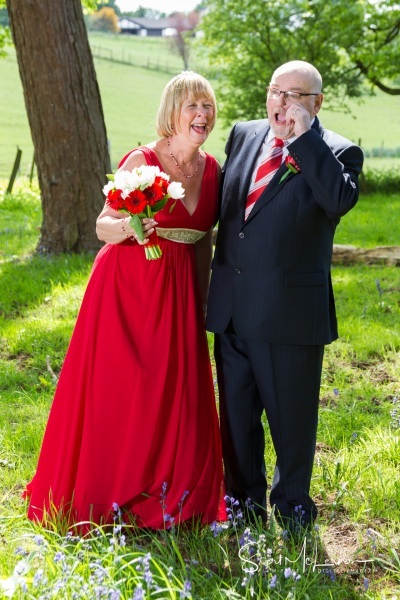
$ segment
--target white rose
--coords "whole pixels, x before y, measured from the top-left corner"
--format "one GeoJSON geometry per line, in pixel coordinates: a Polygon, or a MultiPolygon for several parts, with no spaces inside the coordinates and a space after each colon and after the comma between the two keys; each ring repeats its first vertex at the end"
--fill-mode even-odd
{"type": "Polygon", "coordinates": [[[136,169],[139,183],[139,186],[143,189],[154,184],[155,178],[160,172],[159,166],[152,166],[146,165],[136,169]]]}
{"type": "Polygon", "coordinates": [[[125,170],[121,170],[123,171],[119,171],[115,174],[114,181],[115,188],[121,190],[125,193],[124,197],[133,189],[132,185],[136,182],[132,178],[132,172],[125,170]]]}
{"type": "Polygon", "coordinates": [[[107,196],[109,191],[113,189],[114,187],[114,183],[113,181],[109,181],[103,188],[103,190],[102,190],[105,196],[107,196]]]}
{"type": "Polygon", "coordinates": [[[184,197],[185,193],[184,188],[183,188],[181,183],[179,182],[171,182],[168,187],[167,193],[174,199],[181,199],[184,197]]]}

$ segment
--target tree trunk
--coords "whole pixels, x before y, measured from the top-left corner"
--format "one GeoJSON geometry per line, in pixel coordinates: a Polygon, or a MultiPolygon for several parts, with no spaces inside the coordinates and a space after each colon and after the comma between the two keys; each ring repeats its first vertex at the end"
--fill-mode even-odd
{"type": "Polygon", "coordinates": [[[110,163],[102,105],[80,0],[6,0],[23,88],[25,101],[35,152],[35,156],[42,199],[43,219],[38,251],[44,253],[79,252],[96,251],[101,245],[95,234],[95,221],[103,205],[104,197],[101,190],[106,181],[105,174],[110,172],[110,163]]]}

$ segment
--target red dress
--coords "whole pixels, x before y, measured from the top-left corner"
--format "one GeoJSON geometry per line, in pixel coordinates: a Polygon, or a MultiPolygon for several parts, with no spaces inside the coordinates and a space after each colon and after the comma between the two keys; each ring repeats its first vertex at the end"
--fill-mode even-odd
{"type": "MultiPolygon", "coordinates": [[[[194,245],[161,238],[162,259],[147,261],[143,247],[129,240],[119,244],[106,244],[97,255],[60,376],[44,437],[36,473],[25,492],[29,499],[28,517],[34,520],[46,521],[45,511],[68,511],[70,523],[90,520],[95,523],[112,521],[113,502],[133,517],[139,526],[162,528],[169,525],[171,516],[176,523],[197,517],[205,524],[225,515],[221,502],[222,464],[218,423],[204,321],[196,276],[194,245]]],[[[215,220],[217,205],[216,161],[207,154],[200,198],[193,216],[179,200],[173,211],[169,212],[169,203],[156,217],[160,227],[208,231],[215,220]]],[[[142,147],[148,163],[161,167],[154,152],[142,147]]]]}

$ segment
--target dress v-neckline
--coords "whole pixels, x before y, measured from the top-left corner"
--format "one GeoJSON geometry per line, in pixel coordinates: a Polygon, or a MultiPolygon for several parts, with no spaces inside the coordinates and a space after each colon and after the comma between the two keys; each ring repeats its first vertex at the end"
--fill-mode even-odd
{"type": "MultiPolygon", "coordinates": [[[[189,216],[191,218],[193,218],[198,209],[201,199],[203,195],[203,187],[205,183],[205,179],[204,176],[206,172],[207,166],[208,156],[209,155],[205,154],[206,161],[200,188],[200,192],[198,200],[195,208],[193,212],[194,213],[190,213],[188,209],[183,200],[180,201],[181,206],[182,206],[189,216]]],[[[153,155],[155,160],[161,171],[165,172],[165,171],[155,151],[147,146],[141,147],[144,148],[148,151],[153,155]]]]}

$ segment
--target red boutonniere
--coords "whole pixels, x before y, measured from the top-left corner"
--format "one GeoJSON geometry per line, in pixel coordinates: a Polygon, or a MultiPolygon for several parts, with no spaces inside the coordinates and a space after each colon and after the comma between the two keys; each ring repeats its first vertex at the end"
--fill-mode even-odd
{"type": "Polygon", "coordinates": [[[286,166],[288,170],[284,173],[279,182],[280,183],[281,183],[288,177],[290,173],[296,174],[296,173],[300,172],[300,168],[295,161],[292,156],[288,155],[287,155],[285,159],[285,166],[286,166]]]}

